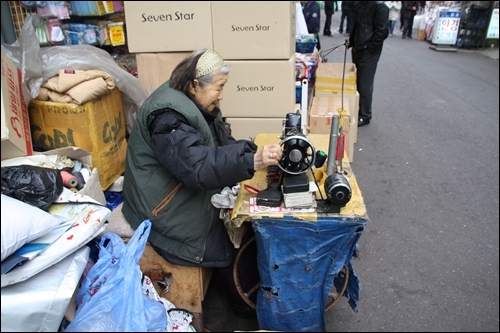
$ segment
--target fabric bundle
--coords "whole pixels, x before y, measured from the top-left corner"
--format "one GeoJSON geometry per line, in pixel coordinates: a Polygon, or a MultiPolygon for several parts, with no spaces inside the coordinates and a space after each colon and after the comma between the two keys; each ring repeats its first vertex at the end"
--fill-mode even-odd
{"type": "Polygon", "coordinates": [[[50,78],[41,86],[39,94],[36,98],[37,100],[50,101],[62,103],[66,103],[83,104],[91,100],[97,99],[115,88],[115,83],[113,77],[109,74],[103,71],[97,70],[83,70],[61,69],[57,75],[50,78]]]}

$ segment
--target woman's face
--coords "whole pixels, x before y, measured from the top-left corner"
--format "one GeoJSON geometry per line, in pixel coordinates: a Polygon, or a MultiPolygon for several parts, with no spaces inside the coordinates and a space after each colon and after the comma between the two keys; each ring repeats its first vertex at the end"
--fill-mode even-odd
{"type": "Polygon", "coordinates": [[[219,101],[223,99],[223,90],[224,86],[228,80],[228,75],[219,73],[214,76],[214,80],[209,84],[203,87],[200,86],[197,80],[195,80],[191,87],[191,93],[194,100],[203,108],[211,112],[219,105],[219,101]]]}

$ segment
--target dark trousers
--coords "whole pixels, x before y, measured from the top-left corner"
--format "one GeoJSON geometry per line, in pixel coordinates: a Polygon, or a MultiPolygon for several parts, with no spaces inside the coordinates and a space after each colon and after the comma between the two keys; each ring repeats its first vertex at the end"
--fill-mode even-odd
{"type": "Polygon", "coordinates": [[[356,52],[353,48],[352,53],[352,60],[356,67],[357,72],[356,77],[357,90],[359,94],[359,106],[358,119],[368,120],[372,118],[372,99],[374,87],[374,79],[379,59],[381,54],[381,49],[374,54],[366,50],[356,52]]]}
{"type": "Polygon", "coordinates": [[[412,15],[411,17],[403,17],[403,30],[402,35],[405,36],[412,37],[413,23],[414,19],[412,15]]]}
{"type": "Polygon", "coordinates": [[[321,50],[320,40],[319,35],[319,33],[314,33],[315,38],[317,39],[317,43],[316,46],[319,52],[320,49],[321,50]]]}
{"type": "Polygon", "coordinates": [[[323,31],[324,36],[325,35],[331,35],[331,30],[332,14],[325,14],[325,23],[323,31]]]}
{"type": "Polygon", "coordinates": [[[341,14],[339,29],[339,33],[341,33],[345,30],[343,30],[344,24],[344,20],[346,19],[347,15],[345,11],[343,10],[342,9],[341,14]]]}

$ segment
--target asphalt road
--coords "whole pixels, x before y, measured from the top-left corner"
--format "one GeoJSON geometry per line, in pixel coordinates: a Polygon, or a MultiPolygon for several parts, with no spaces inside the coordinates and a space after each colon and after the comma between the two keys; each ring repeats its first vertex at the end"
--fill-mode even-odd
{"type": "MultiPolygon", "coordinates": [[[[337,332],[499,332],[499,62],[475,50],[439,51],[429,48],[430,42],[413,39],[401,39],[398,32],[386,40],[375,78],[372,122],[367,126],[359,128],[352,167],[363,195],[370,220],[359,242],[359,258],[354,258],[352,264],[361,284],[358,312],[354,312],[343,297],[326,315],[326,331],[337,332]]],[[[212,282],[204,302],[204,326],[211,331],[257,330],[257,321],[233,316],[216,280],[212,282]]],[[[342,43],[346,37],[337,33],[340,13],[334,13],[332,27],[334,37],[320,37],[323,51],[342,43]]],[[[327,56],[329,62],[343,63],[345,51],[343,46],[327,56]]],[[[352,62],[349,49],[346,62],[352,62]]]]}

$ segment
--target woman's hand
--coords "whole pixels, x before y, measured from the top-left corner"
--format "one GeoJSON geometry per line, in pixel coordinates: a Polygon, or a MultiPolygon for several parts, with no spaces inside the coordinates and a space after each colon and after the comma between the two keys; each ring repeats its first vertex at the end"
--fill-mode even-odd
{"type": "Polygon", "coordinates": [[[266,168],[272,165],[277,165],[282,155],[282,151],[280,145],[276,143],[266,145],[259,151],[254,155],[254,170],[258,170],[266,168]]]}

